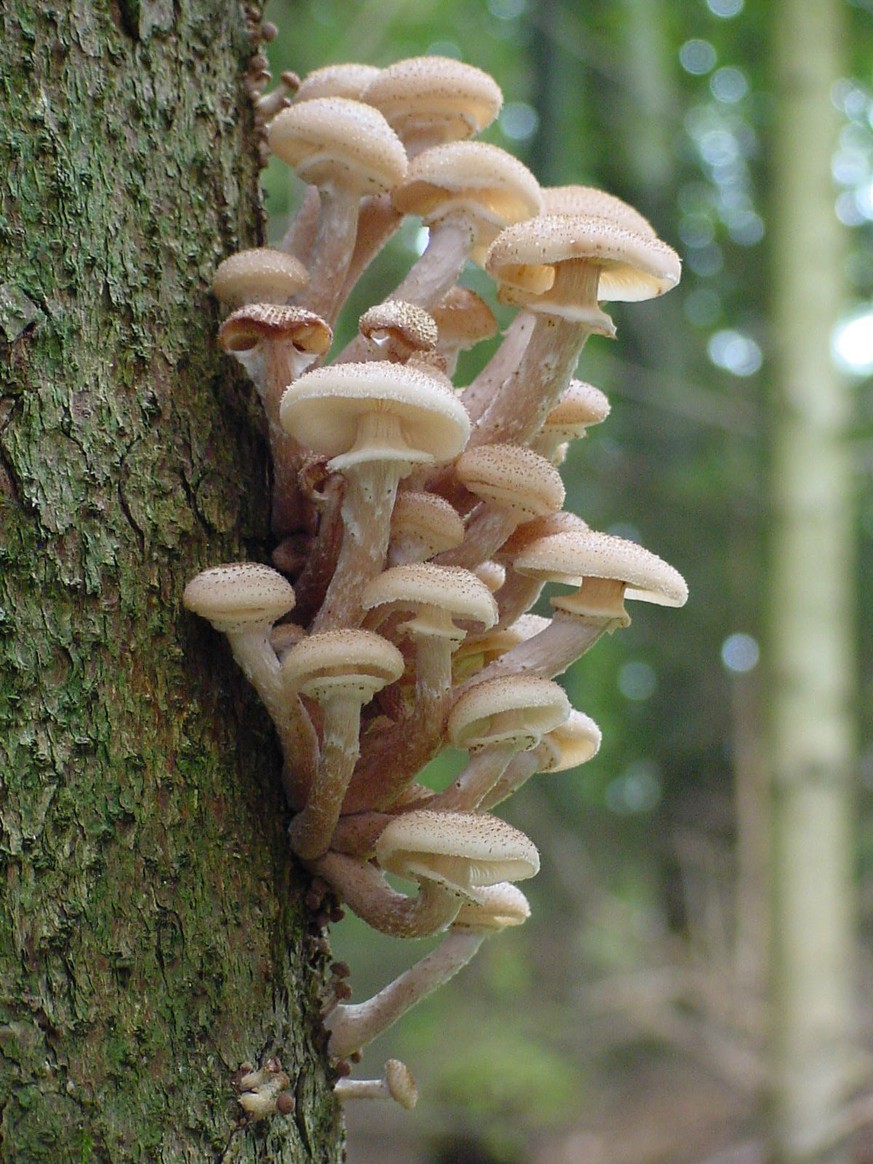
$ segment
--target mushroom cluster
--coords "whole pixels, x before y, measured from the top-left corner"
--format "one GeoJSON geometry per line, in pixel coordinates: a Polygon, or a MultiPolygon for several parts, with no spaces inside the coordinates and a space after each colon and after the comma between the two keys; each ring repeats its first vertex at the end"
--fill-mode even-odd
{"type": "MultiPolygon", "coordinates": [[[[602,391],[573,377],[588,336],[615,336],[603,303],[657,297],[679,282],[680,260],[636,211],[607,193],[582,186],[542,189],[526,167],[497,147],[469,140],[497,117],[503,98],[491,77],[459,61],[424,56],[380,69],[359,65],[332,66],[305,77],[293,97],[282,92],[265,117],[266,144],[310,188],[281,246],[232,254],[216,271],[213,292],[229,311],[218,340],[248,373],[264,405],[273,461],[272,564],[234,563],[210,567],[187,584],[183,604],[221,631],[273,720],[284,758],[282,781],[291,811],[289,847],[319,883],[379,932],[407,939],[445,932],[440,945],[367,1002],[351,1005],[344,982],[325,1007],[328,1052],[342,1077],[362,1048],[419,999],[456,973],[490,933],[525,921],[529,904],[514,883],[537,874],[539,859],[535,843],[492,811],[535,774],[572,768],[595,755],[601,739],[596,723],[571,706],[557,678],[605,634],[629,624],[626,600],[681,606],[688,592],[678,571],[636,543],[591,529],[581,517],[563,511],[564,490],[558,470],[568,445],[610,412],[602,391]],[[358,335],[343,351],[331,351],[333,328],[360,274],[409,214],[426,224],[431,241],[398,287],[361,316],[358,335]],[[470,263],[491,275],[496,301],[518,308],[494,354],[470,384],[453,384],[458,353],[496,334],[497,322],[484,300],[460,283],[470,263]],[[425,765],[448,746],[468,752],[468,761],[453,785],[437,792],[418,780],[425,765]],[[547,582],[571,588],[551,597],[552,618],[529,613],[547,582]],[[395,888],[388,875],[410,884],[408,893],[395,888]]],[[[339,1084],[338,1096],[390,1095],[409,1107],[415,1099],[403,1069],[392,1061],[384,1081],[339,1084]]]]}

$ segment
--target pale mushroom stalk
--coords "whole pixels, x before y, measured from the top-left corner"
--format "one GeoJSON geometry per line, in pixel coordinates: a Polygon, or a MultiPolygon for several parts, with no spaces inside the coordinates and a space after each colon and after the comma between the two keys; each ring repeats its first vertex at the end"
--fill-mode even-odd
{"type": "Polygon", "coordinates": [[[454,284],[469,256],[475,240],[474,230],[468,221],[459,216],[442,220],[431,227],[427,247],[404,279],[393,291],[391,297],[413,303],[426,309],[436,305],[454,284]]]}
{"type": "Polygon", "coordinates": [[[308,267],[310,263],[316,236],[318,231],[321,201],[318,190],[313,187],[307,187],[300,205],[288,229],[279,246],[282,251],[295,257],[308,267]]]}
{"type": "Polygon", "coordinates": [[[404,216],[393,208],[390,193],[366,197],[360,207],[355,247],[350,260],[339,301],[341,306],[346,300],[363,273],[401,226],[404,216]]]}
{"type": "Polygon", "coordinates": [[[501,546],[519,524],[519,517],[506,510],[500,510],[486,503],[480,503],[474,510],[467,525],[464,541],[459,547],[442,552],[433,559],[437,564],[457,566],[473,569],[493,556],[494,552],[501,546]]]}
{"type": "Polygon", "coordinates": [[[495,595],[499,611],[497,627],[504,629],[513,623],[523,614],[531,609],[538,599],[545,585],[543,581],[521,574],[514,570],[511,561],[506,563],[506,575],[504,583],[495,595]]]}
{"type": "Polygon", "coordinates": [[[424,878],[420,879],[418,895],[409,897],[393,889],[375,865],[349,855],[329,851],[318,859],[307,862],[307,867],[330,884],[354,913],[379,932],[409,938],[429,936],[450,924],[460,909],[461,898],[445,886],[424,878]]]}
{"type": "Polygon", "coordinates": [[[343,1077],[338,1080],[334,1088],[334,1093],[341,1102],[362,1099],[391,1099],[407,1110],[413,1109],[417,1103],[418,1095],[414,1080],[407,1067],[398,1060],[387,1060],[382,1078],[378,1080],[362,1080],[343,1077]]]}
{"type": "Polygon", "coordinates": [[[328,1052],[335,1059],[345,1058],[362,1048],[390,1027],[406,1012],[456,975],[475,955],[487,936],[487,931],[451,928],[438,946],[368,1000],[357,1004],[339,1004],[326,1016],[325,1025],[330,1034],[328,1052]]]}
{"type": "Polygon", "coordinates": [[[538,771],[540,762],[537,750],[518,753],[514,756],[491,788],[482,798],[477,806],[478,811],[489,811],[506,800],[520,788],[538,771]]]}
{"type": "Polygon", "coordinates": [[[472,811],[478,809],[504,773],[507,767],[519,753],[518,743],[505,741],[481,749],[471,754],[467,764],[454,783],[425,804],[428,809],[447,812],[462,811],[472,811]]]}
{"type": "Polygon", "coordinates": [[[461,399],[473,422],[477,421],[489,405],[500,386],[517,368],[523,356],[535,323],[535,318],[531,312],[520,311],[511,322],[494,354],[486,365],[462,392],[461,399]]]}

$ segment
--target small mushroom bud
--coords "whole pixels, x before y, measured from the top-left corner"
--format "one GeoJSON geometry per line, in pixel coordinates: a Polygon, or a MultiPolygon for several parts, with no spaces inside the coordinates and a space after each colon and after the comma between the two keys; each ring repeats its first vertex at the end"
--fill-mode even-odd
{"type": "Polygon", "coordinates": [[[400,1060],[392,1059],[386,1062],[382,1079],[376,1080],[356,1080],[348,1078],[340,1078],[337,1082],[333,1091],[342,1102],[358,1099],[392,1099],[408,1111],[416,1106],[418,1094],[415,1082],[409,1069],[400,1060]]]}

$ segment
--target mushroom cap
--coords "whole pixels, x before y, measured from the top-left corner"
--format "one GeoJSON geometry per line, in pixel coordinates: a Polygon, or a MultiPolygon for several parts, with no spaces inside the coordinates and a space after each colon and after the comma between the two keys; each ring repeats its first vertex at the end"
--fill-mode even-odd
{"type": "Polygon", "coordinates": [[[600,269],[598,300],[638,301],[658,296],[676,286],[681,276],[681,263],[675,251],[656,237],[636,233],[606,218],[571,215],[544,215],[507,227],[492,244],[486,260],[486,268],[512,302],[522,303],[532,310],[549,301],[548,293],[554,282],[556,265],[573,260],[584,260],[600,269]]]}
{"type": "Polygon", "coordinates": [[[381,347],[385,349],[386,357],[394,362],[405,362],[416,353],[435,351],[438,338],[438,328],[433,318],[423,307],[401,300],[388,300],[370,307],[359,319],[359,332],[377,352],[381,347]]]}
{"type": "Polygon", "coordinates": [[[638,234],[655,237],[656,232],[649,221],[633,207],[616,196],[594,187],[570,184],[562,186],[542,188],[543,213],[549,215],[592,215],[613,220],[618,224],[638,234]]]}
{"type": "Polygon", "coordinates": [[[481,265],[486,249],[504,227],[540,213],[542,206],[539,184],[534,176],[518,159],[496,146],[481,142],[456,141],[433,147],[417,155],[410,164],[405,179],[392,191],[392,203],[400,213],[420,216],[427,226],[432,227],[444,219],[462,215],[476,233],[472,257],[481,265]]]}
{"type": "Polygon", "coordinates": [[[495,335],[497,331],[497,321],[492,311],[482,297],[467,288],[456,285],[449,290],[431,311],[432,316],[437,325],[440,344],[452,349],[467,350],[479,342],[495,335]]]}
{"type": "Polygon", "coordinates": [[[509,444],[491,444],[473,447],[460,455],[455,463],[456,475],[466,488],[486,502],[510,512],[522,523],[559,511],[565,499],[565,490],[559,473],[548,460],[527,447],[509,444]]]}
{"type": "Polygon", "coordinates": [[[219,341],[224,350],[232,354],[249,352],[259,343],[266,340],[284,340],[291,343],[303,353],[312,355],[313,359],[327,352],[332,340],[332,331],[328,324],[316,313],[300,307],[262,303],[252,303],[239,308],[224,320],[219,330],[219,341]]]}
{"type": "Polygon", "coordinates": [[[544,422],[542,430],[556,437],[568,440],[582,435],[589,426],[600,423],[609,415],[610,405],[606,395],[599,389],[592,385],[576,379],[572,379],[560,400],[549,412],[544,422]]]}
{"type": "Polygon", "coordinates": [[[283,682],[292,690],[322,702],[336,695],[359,697],[362,704],[367,702],[386,685],[399,679],[404,669],[404,658],[395,646],[374,632],[355,629],[341,629],[317,633],[300,641],[283,656],[281,667],[283,682]]]}
{"type": "Polygon", "coordinates": [[[486,680],[469,688],[458,697],[449,714],[447,725],[448,736],[454,747],[474,752],[496,744],[514,744],[520,751],[536,747],[543,735],[557,727],[568,718],[571,708],[566,694],[559,684],[547,679],[523,674],[486,680]]]}
{"type": "Polygon", "coordinates": [[[687,584],[679,573],[659,557],[636,543],[616,536],[588,529],[572,533],[559,533],[539,539],[520,552],[514,563],[517,572],[548,581],[556,581],[581,587],[577,593],[552,599],[553,606],[571,613],[585,613],[585,579],[611,579],[625,584],[624,598],[677,607],[684,605],[688,596],[687,584]]]}
{"type": "Polygon", "coordinates": [[[413,367],[382,361],[336,364],[310,371],[286,389],[280,404],[281,425],[312,450],[331,459],[328,467],[339,470],[359,462],[384,456],[413,463],[427,463],[450,460],[465,446],[470,430],[469,416],[447,380],[413,367]],[[385,441],[382,447],[356,448],[361,423],[368,417],[376,417],[381,423],[391,418],[399,425],[403,439],[398,447],[385,441]]]}
{"type": "Polygon", "coordinates": [[[506,570],[504,566],[492,559],[486,559],[473,567],[472,571],[486,586],[492,594],[496,594],[504,584],[506,579],[506,570]]]}
{"type": "Polygon", "coordinates": [[[354,62],[329,65],[310,71],[303,79],[294,97],[295,104],[316,98],[337,97],[359,100],[367,86],[379,75],[380,69],[375,66],[354,62]]]}
{"type": "Polygon", "coordinates": [[[453,654],[453,678],[456,683],[460,683],[500,657],[506,651],[545,629],[551,620],[542,616],[526,614],[519,617],[509,627],[493,629],[480,635],[468,635],[453,654]]]}
{"type": "Polygon", "coordinates": [[[427,879],[439,883],[461,895],[478,899],[477,888],[505,881],[516,881],[533,876],[539,871],[539,857],[535,845],[527,836],[501,819],[486,813],[451,812],[443,813],[424,809],[405,812],[393,818],[382,832],[375,846],[376,859],[383,870],[413,880],[427,879]]]}
{"type": "Polygon", "coordinates": [[[517,555],[528,546],[539,539],[561,532],[570,532],[585,531],[590,528],[582,518],[570,511],[562,511],[535,518],[518,526],[498,550],[496,556],[502,561],[506,561],[514,567],[517,555]]]}
{"type": "Polygon", "coordinates": [[[214,274],[212,287],[213,293],[219,301],[234,309],[248,303],[283,304],[308,285],[309,279],[308,271],[300,261],[291,255],[271,248],[264,247],[243,250],[229,256],[220,263],[214,274]]]}
{"type": "Polygon", "coordinates": [[[452,924],[453,929],[493,932],[522,924],[530,917],[530,905],[525,895],[511,882],[503,882],[480,888],[475,901],[464,901],[452,924]]]}
{"type": "Polygon", "coordinates": [[[427,562],[417,562],[392,567],[367,583],[360,598],[365,611],[384,605],[394,610],[413,610],[417,617],[400,625],[397,631],[408,635],[430,636],[460,641],[466,633],[454,625],[453,619],[477,623],[487,629],[496,623],[498,616],[497,605],[488,587],[470,571],[460,567],[442,566],[427,562]]]}
{"type": "Polygon", "coordinates": [[[588,761],[599,751],[601,740],[601,732],[597,724],[587,714],[572,708],[566,721],[545,735],[540,742],[538,753],[541,758],[538,772],[555,772],[568,770],[588,761]]]}
{"type": "Polygon", "coordinates": [[[443,498],[436,494],[409,490],[398,493],[391,518],[391,553],[403,562],[422,561],[446,550],[454,548],[462,543],[464,535],[464,524],[456,510],[443,498]]]}
{"type": "Polygon", "coordinates": [[[406,1110],[411,1110],[416,1106],[418,1099],[418,1091],[413,1075],[407,1066],[402,1061],[395,1059],[390,1059],[385,1062],[384,1069],[385,1083],[389,1094],[393,1100],[406,1110]]]}
{"type": "Polygon", "coordinates": [[[445,142],[468,138],[485,128],[496,118],[502,105],[502,92],[492,77],[474,66],[449,58],[437,56],[406,58],[387,67],[365,88],[362,99],[380,110],[389,123],[405,141],[423,131],[445,142]]]}
{"type": "Polygon", "coordinates": [[[292,586],[278,571],[259,563],[244,562],[219,565],[201,572],[188,582],[183,593],[183,605],[193,613],[208,620],[216,630],[228,634],[259,629],[267,629],[279,618],[290,611],[295,606],[295,595],[292,586]]]}
{"type": "Polygon", "coordinates": [[[343,97],[320,97],[294,104],[277,114],[268,128],[268,144],[277,156],[295,169],[302,180],[315,185],[338,184],[349,187],[363,195],[385,193],[404,178],[407,162],[406,153],[400,140],[379,112],[368,104],[343,97]]]}

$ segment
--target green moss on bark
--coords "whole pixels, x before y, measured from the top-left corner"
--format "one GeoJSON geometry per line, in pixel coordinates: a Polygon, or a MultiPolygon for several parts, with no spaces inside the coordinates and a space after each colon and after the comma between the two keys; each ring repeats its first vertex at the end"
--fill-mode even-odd
{"type": "Polygon", "coordinates": [[[241,81],[249,49],[241,11],[211,2],[43,5],[32,0],[0,15],[0,163],[7,180],[0,197],[0,948],[0,1158],[4,1161],[328,1161],[340,1158],[341,1134],[318,1040],[319,956],[300,906],[301,881],[288,860],[276,751],[268,722],[236,672],[223,641],[180,609],[186,579],[207,563],[263,556],[267,529],[266,464],[258,410],[215,348],[216,312],[207,287],[218,260],[258,237],[257,168],[241,81]],[[297,1115],[242,1129],[230,1077],[242,1060],[257,1061],[277,1053],[298,1092],[297,1115]]]}

